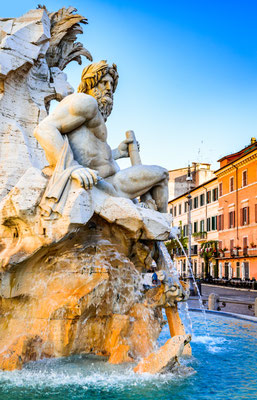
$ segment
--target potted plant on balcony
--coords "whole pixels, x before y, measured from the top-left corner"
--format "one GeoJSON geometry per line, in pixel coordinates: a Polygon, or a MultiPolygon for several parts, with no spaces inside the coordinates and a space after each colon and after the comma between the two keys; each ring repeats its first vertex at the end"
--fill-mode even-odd
{"type": "Polygon", "coordinates": [[[239,250],[241,250],[241,247],[239,246],[235,246],[236,252],[236,256],[239,256],[239,250]]]}
{"type": "Polygon", "coordinates": [[[256,244],[253,242],[250,243],[251,248],[256,248],[256,244]]]}
{"type": "Polygon", "coordinates": [[[209,262],[210,264],[211,260],[214,265],[216,262],[216,260],[219,255],[218,246],[218,242],[216,241],[209,241],[201,244],[200,256],[204,258],[205,266],[205,277],[208,277],[209,275],[209,262]]]}

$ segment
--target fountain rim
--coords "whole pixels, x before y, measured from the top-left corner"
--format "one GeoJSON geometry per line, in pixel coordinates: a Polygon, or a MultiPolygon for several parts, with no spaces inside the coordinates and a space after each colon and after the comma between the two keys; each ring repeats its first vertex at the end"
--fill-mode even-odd
{"type": "MultiPolygon", "coordinates": [[[[237,319],[239,320],[243,320],[257,324],[257,317],[244,315],[221,311],[211,310],[207,310],[206,308],[205,312],[209,314],[219,315],[224,317],[237,319]]],[[[189,311],[192,312],[198,312],[202,313],[202,310],[197,308],[190,308],[189,306],[189,311]]]]}

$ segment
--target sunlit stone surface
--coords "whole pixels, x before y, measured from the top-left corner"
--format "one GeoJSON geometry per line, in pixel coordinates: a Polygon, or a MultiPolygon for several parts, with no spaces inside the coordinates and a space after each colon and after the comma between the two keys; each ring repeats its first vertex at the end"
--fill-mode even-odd
{"type": "MultiPolygon", "coordinates": [[[[111,194],[101,179],[90,189],[80,184],[80,178],[85,179],[86,168],[76,164],[68,139],[63,140],[55,163],[47,165],[48,153],[41,135],[51,99],[61,100],[73,92],[62,71],[69,62],[75,59],[80,62],[81,54],[91,60],[91,55],[80,43],[76,43],[76,35],[83,32],[79,24],[87,21],[72,8],[63,9],[51,14],[44,8],[30,11],[20,18],[0,20],[0,77],[1,89],[0,108],[1,112],[0,125],[0,261],[1,273],[0,294],[1,306],[0,329],[0,368],[6,370],[20,369],[27,362],[38,359],[91,353],[108,357],[110,363],[115,364],[138,361],[156,350],[156,343],[163,325],[162,308],[166,308],[172,340],[168,342],[167,364],[173,364],[183,352],[182,347],[177,345],[177,335],[185,335],[184,329],[176,308],[176,302],[186,300],[188,294],[172,271],[167,268],[159,243],[169,238],[171,217],[165,213],[165,202],[157,192],[160,188],[165,193],[167,171],[160,167],[141,165],[136,143],[130,153],[133,171],[141,171],[135,184],[142,201],[140,205],[124,190],[124,198],[119,191],[111,194]],[[159,285],[154,289],[144,286],[144,275],[154,266],[159,274],[159,285]],[[158,190],[149,191],[156,183],[158,190]],[[144,190],[138,190],[143,181],[144,190]],[[56,199],[50,193],[59,193],[56,199]],[[33,135],[33,130],[39,142],[33,135]]],[[[133,143],[124,143],[112,153],[115,159],[119,158],[133,143]]],[[[97,104],[91,95],[86,95],[92,103],[97,104]]],[[[150,369],[156,373],[162,367],[150,369]]],[[[192,352],[188,344],[187,354],[192,352]]]]}

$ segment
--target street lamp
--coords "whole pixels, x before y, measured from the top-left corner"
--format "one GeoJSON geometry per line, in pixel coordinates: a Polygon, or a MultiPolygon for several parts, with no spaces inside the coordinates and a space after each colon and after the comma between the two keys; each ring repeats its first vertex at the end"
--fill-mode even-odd
{"type": "Polygon", "coordinates": [[[190,295],[193,296],[195,295],[194,284],[193,274],[192,270],[191,249],[192,234],[191,213],[192,195],[191,197],[190,191],[191,189],[190,184],[192,181],[190,166],[188,166],[188,172],[186,180],[188,184],[188,193],[187,197],[188,213],[188,279],[190,295]]]}

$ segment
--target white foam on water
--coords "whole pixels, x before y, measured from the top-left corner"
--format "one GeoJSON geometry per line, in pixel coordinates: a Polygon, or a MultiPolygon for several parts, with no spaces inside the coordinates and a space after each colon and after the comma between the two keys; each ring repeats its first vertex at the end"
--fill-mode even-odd
{"type": "Polygon", "coordinates": [[[193,335],[192,340],[193,343],[201,344],[205,346],[205,350],[210,353],[216,353],[229,351],[228,340],[223,337],[216,337],[204,335],[205,336],[197,336],[193,335]]]}
{"type": "Polygon", "coordinates": [[[179,370],[173,373],[159,374],[154,375],[148,374],[144,374],[140,375],[133,372],[133,365],[125,366],[112,366],[105,361],[97,362],[96,365],[88,360],[84,359],[82,363],[77,363],[75,358],[74,362],[66,363],[60,361],[52,360],[33,362],[27,365],[23,370],[10,372],[4,371],[0,371],[0,380],[2,385],[12,388],[17,387],[36,388],[40,389],[45,387],[52,388],[75,385],[85,388],[95,387],[95,386],[103,388],[106,390],[116,388],[123,388],[129,386],[133,386],[152,385],[157,387],[168,382],[184,379],[188,376],[192,375],[192,371],[183,367],[179,370]]]}

